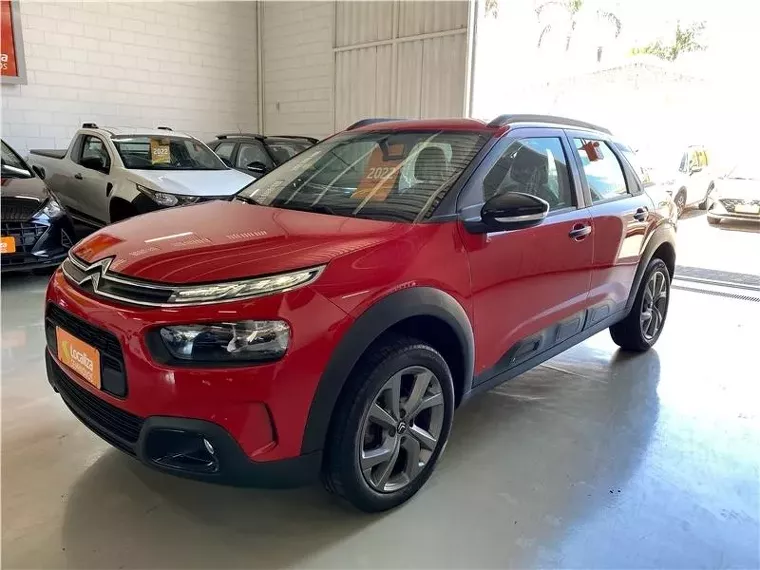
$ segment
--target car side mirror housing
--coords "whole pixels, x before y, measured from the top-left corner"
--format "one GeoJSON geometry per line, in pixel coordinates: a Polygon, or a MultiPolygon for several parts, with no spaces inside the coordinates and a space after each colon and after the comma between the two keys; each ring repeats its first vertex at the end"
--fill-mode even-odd
{"type": "Polygon", "coordinates": [[[266,173],[268,169],[264,163],[257,161],[247,164],[246,169],[257,174],[262,174],[266,173]]]}
{"type": "Polygon", "coordinates": [[[507,231],[527,228],[539,225],[547,216],[551,206],[545,200],[529,194],[514,192],[507,192],[493,197],[484,204],[481,210],[481,220],[480,225],[483,229],[475,233],[485,233],[491,231],[507,231]]]}
{"type": "Polygon", "coordinates": [[[108,169],[105,162],[102,157],[96,156],[90,157],[83,157],[80,161],[80,165],[85,168],[107,173],[108,169]]]}
{"type": "Polygon", "coordinates": [[[45,174],[44,168],[43,168],[39,166],[35,165],[31,167],[33,171],[41,180],[44,180],[46,175],[45,174]]]}

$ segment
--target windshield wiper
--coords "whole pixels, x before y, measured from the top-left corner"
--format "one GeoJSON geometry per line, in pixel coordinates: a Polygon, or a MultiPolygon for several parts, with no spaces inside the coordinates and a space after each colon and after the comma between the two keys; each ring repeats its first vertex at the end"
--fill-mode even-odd
{"type": "Polygon", "coordinates": [[[338,215],[334,210],[327,206],[319,204],[315,205],[294,205],[292,203],[285,205],[277,205],[273,207],[279,207],[284,209],[288,209],[307,212],[327,214],[330,215],[338,215]]]}
{"type": "Polygon", "coordinates": [[[245,203],[255,205],[263,205],[262,203],[258,201],[253,198],[245,196],[238,195],[234,197],[236,198],[234,199],[239,200],[245,203]]]}

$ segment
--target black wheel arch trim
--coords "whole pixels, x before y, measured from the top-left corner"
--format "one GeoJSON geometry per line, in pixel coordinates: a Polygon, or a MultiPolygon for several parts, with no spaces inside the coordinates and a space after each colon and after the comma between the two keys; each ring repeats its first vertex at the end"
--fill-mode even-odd
{"type": "MultiPolygon", "coordinates": [[[[660,225],[653,231],[642,253],[634,278],[633,282],[625,308],[625,316],[629,313],[633,306],[639,288],[645,272],[655,253],[663,244],[668,243],[675,251],[675,227],[669,222],[660,225]]],[[[672,281],[673,276],[671,273],[670,277],[672,281]]]]}
{"type": "Polygon", "coordinates": [[[436,318],[446,323],[456,335],[462,352],[464,377],[462,381],[462,393],[466,394],[471,389],[474,369],[474,336],[471,323],[462,305],[448,293],[432,287],[414,287],[392,293],[378,301],[358,317],[335,349],[321,377],[311,405],[303,437],[301,453],[306,454],[321,450],[324,446],[335,406],[352,370],[369,346],[393,326],[409,318],[422,316],[436,318]]]}

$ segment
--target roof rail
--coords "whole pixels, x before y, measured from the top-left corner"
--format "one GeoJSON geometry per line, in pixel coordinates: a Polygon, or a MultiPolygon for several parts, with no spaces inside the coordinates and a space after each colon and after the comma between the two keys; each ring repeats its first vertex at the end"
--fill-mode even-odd
{"type": "Polygon", "coordinates": [[[235,132],[233,133],[221,133],[216,136],[217,139],[221,140],[233,137],[246,137],[259,138],[263,138],[262,134],[252,133],[235,132]]]}
{"type": "Polygon", "coordinates": [[[369,118],[367,119],[360,120],[348,126],[345,130],[349,131],[365,126],[377,123],[388,122],[392,121],[403,120],[396,118],[369,118]]]}
{"type": "Polygon", "coordinates": [[[97,129],[98,127],[98,125],[96,123],[92,122],[85,122],[87,123],[83,123],[81,128],[93,129],[97,129]]]}
{"type": "Polygon", "coordinates": [[[316,143],[320,141],[316,138],[307,136],[291,135],[267,135],[266,139],[267,138],[282,138],[289,139],[306,140],[314,144],[318,144],[316,143]]]}
{"type": "Polygon", "coordinates": [[[167,126],[156,126],[157,130],[173,131],[173,129],[167,126]]]}
{"type": "Polygon", "coordinates": [[[611,135],[611,131],[603,127],[591,123],[563,117],[547,115],[531,114],[504,114],[497,117],[488,123],[488,127],[500,127],[515,123],[530,122],[554,124],[581,128],[599,131],[611,135]]]}

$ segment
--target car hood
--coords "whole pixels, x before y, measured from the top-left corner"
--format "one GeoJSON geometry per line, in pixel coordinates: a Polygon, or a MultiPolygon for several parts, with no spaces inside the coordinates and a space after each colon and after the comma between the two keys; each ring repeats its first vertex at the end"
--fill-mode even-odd
{"type": "Polygon", "coordinates": [[[718,195],[722,199],[760,200],[760,180],[749,180],[727,179],[722,179],[717,182],[718,195]]]}
{"type": "Polygon", "coordinates": [[[90,264],[105,258],[113,258],[110,270],[128,276],[155,282],[178,284],[217,282],[271,274],[322,265],[339,256],[383,242],[407,232],[412,225],[310,213],[252,205],[236,200],[231,202],[221,201],[169,209],[140,216],[107,227],[82,240],[73,250],[74,255],[90,264]]]}
{"type": "Polygon", "coordinates": [[[38,201],[40,204],[49,198],[49,193],[44,183],[38,177],[32,178],[2,178],[2,182],[0,188],[0,196],[3,198],[23,198],[38,201]]]}
{"type": "Polygon", "coordinates": [[[217,196],[229,196],[237,193],[254,180],[251,176],[233,169],[220,170],[128,170],[128,178],[134,182],[145,186],[153,190],[179,195],[206,197],[217,196]]]}

